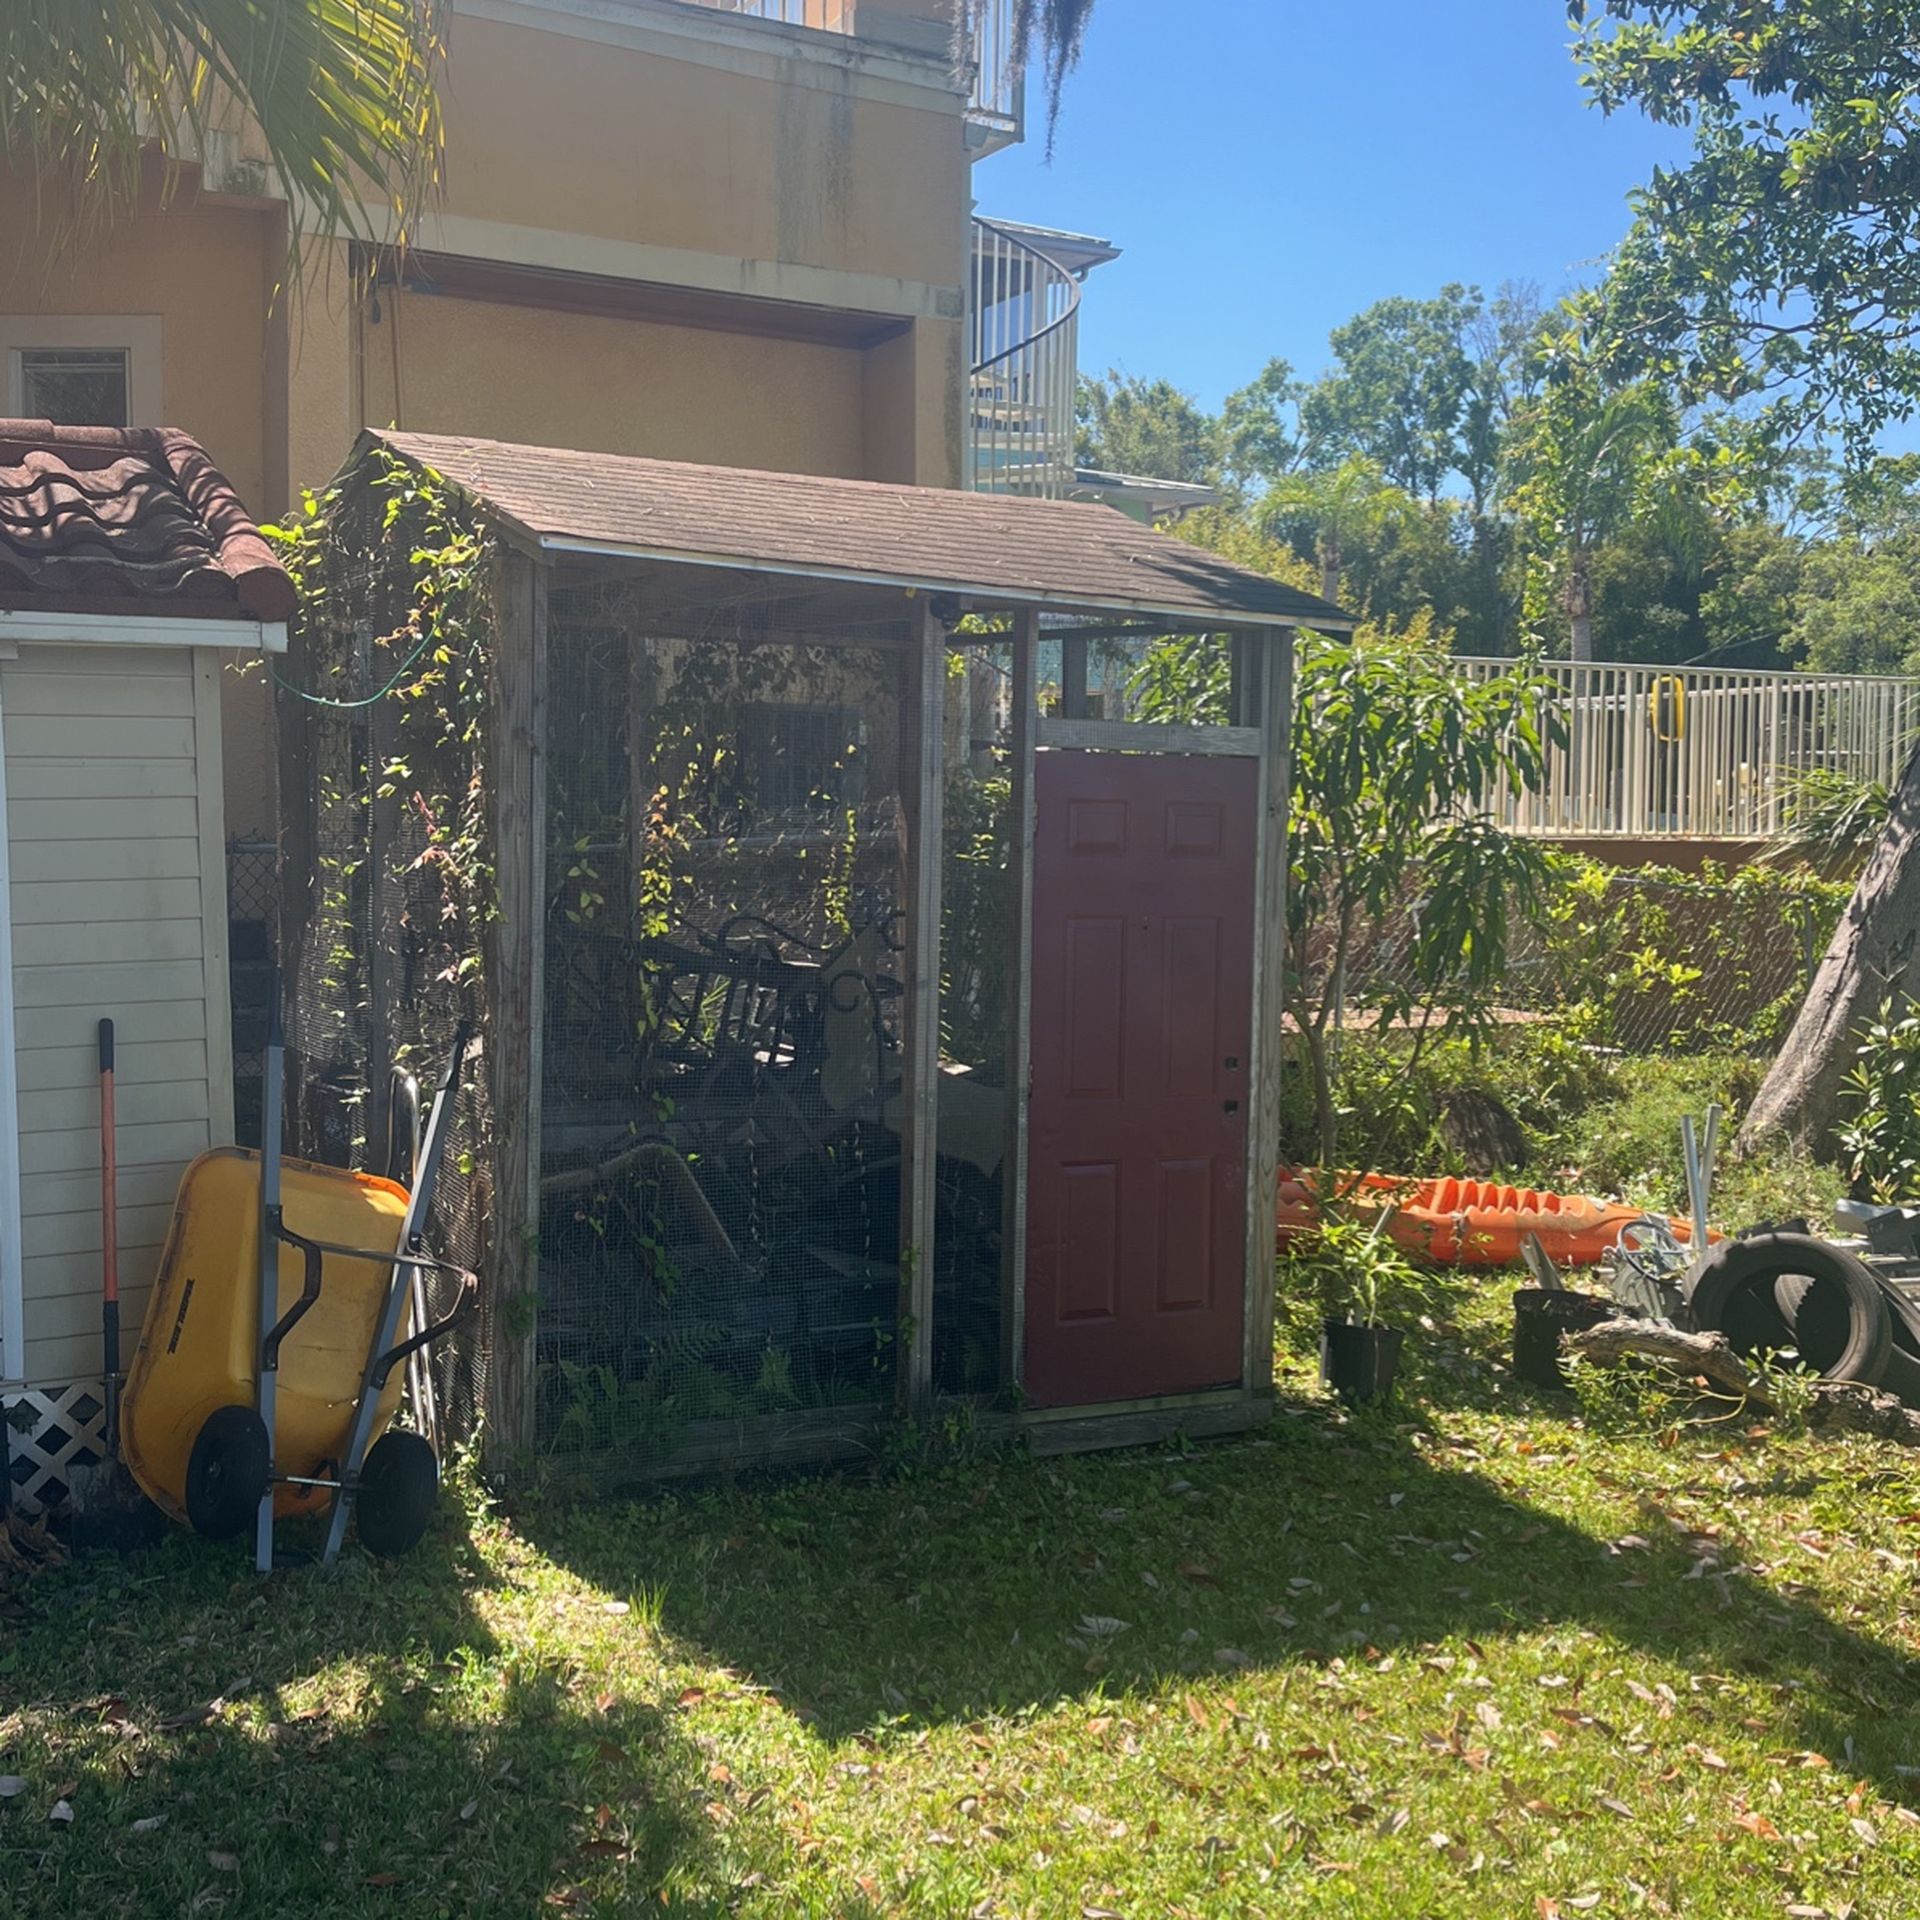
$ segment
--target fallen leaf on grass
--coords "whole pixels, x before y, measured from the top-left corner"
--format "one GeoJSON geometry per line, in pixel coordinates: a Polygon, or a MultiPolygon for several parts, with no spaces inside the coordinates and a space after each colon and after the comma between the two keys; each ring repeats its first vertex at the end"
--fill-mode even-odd
{"type": "Polygon", "coordinates": [[[678,1697],[678,1704],[684,1707],[697,1704],[706,1698],[706,1689],[696,1686],[689,1686],[682,1689],[678,1697]]]}
{"type": "Polygon", "coordinates": [[[380,1871],[365,1876],[362,1885],[371,1888],[389,1888],[399,1884],[400,1876],[394,1871],[380,1871]]]}
{"type": "Polygon", "coordinates": [[[26,1791],[28,1783],[24,1777],[9,1775],[0,1775],[0,1800],[16,1797],[26,1791]]]}
{"type": "Polygon", "coordinates": [[[69,1801],[63,1798],[57,1800],[49,1810],[48,1819],[52,1823],[71,1824],[74,1819],[74,1811],[69,1801]]]}
{"type": "Polygon", "coordinates": [[[205,1724],[215,1716],[217,1709],[216,1703],[210,1703],[161,1718],[157,1724],[161,1731],[176,1731],[205,1724]]]}
{"type": "Polygon", "coordinates": [[[1765,1814],[1755,1811],[1749,1811],[1736,1817],[1735,1824],[1757,1837],[1769,1842],[1777,1842],[1781,1837],[1779,1829],[1765,1814]]]}
{"type": "Polygon", "coordinates": [[[240,1870],[241,1863],[237,1855],[227,1852],[214,1850],[207,1853],[208,1864],[218,1871],[237,1874],[240,1870]]]}
{"type": "Polygon", "coordinates": [[[134,1834],[144,1834],[156,1831],[165,1825],[167,1816],[160,1814],[141,1818],[131,1822],[129,1831],[134,1834]]]}

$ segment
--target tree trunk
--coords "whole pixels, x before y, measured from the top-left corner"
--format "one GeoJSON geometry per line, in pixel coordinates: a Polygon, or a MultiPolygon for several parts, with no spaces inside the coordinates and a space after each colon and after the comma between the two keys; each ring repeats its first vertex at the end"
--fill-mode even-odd
{"type": "Polygon", "coordinates": [[[1876,1017],[1890,994],[1920,998],[1920,754],[1914,755],[1896,791],[1891,816],[1814,977],[1796,1022],[1760,1089],[1738,1137],[1743,1152],[1769,1139],[1787,1139],[1817,1150],[1829,1146],[1838,1116],[1838,1095],[1864,1028],[1876,1017]]]}
{"type": "Polygon", "coordinates": [[[1342,543],[1337,533],[1327,532],[1321,535],[1318,545],[1321,574],[1321,597],[1334,605],[1339,603],[1343,560],[1342,543]]]}
{"type": "Polygon", "coordinates": [[[1589,662],[1593,659],[1592,640],[1592,616],[1593,602],[1588,553],[1577,546],[1569,554],[1563,601],[1570,625],[1570,659],[1576,662],[1589,662]]]}
{"type": "Polygon", "coordinates": [[[1313,1094],[1320,1165],[1329,1172],[1335,1170],[1338,1154],[1338,1111],[1333,1091],[1331,1058],[1324,1030],[1309,1019],[1301,1018],[1300,1031],[1307,1056],[1313,1094]]]}

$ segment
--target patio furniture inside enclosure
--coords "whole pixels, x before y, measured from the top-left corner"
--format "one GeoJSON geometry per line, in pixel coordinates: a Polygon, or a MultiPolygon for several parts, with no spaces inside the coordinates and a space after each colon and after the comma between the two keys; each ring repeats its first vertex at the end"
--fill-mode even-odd
{"type": "MultiPolygon", "coordinates": [[[[1025,1097],[1032,999],[1029,910],[1035,755],[1057,751],[1238,752],[1260,768],[1265,822],[1276,819],[1290,622],[1336,612],[1097,509],[390,434],[365,442],[342,490],[331,587],[299,636],[281,702],[298,1138],[317,1157],[377,1164],[386,1150],[391,1069],[429,1052],[463,1011],[482,1033],[463,1135],[480,1146],[449,1178],[444,1250],[487,1274],[487,1313],[466,1348],[441,1360],[440,1399],[508,1451],[620,1457],[655,1471],[834,1451],[887,1410],[1003,1395],[1024,1373],[1025,1097]],[[486,552],[494,586],[471,648],[429,686],[394,688],[394,633],[412,634],[398,541],[383,537],[374,474],[398,463],[438,471],[486,552]],[[1213,662],[1213,705],[1191,726],[1109,718],[1169,646],[1213,662]],[[451,770],[417,758],[423,700],[452,709],[451,770]]],[[[1271,1196],[1273,1144],[1267,1127],[1253,1141],[1247,1178],[1271,1196]]],[[[1277,975],[1259,1018],[1278,1021],[1277,975]]]]}

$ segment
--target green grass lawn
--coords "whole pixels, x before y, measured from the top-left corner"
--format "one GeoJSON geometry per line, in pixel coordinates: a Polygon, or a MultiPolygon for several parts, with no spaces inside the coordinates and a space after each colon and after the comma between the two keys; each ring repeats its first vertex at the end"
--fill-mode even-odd
{"type": "Polygon", "coordinates": [[[0,1775],[0,1914],[620,1914],[1120,1916],[1843,1915],[1898,1920],[1920,1911],[1920,1716],[1914,1586],[1920,1478],[1910,1457],[1863,1442],[1768,1438],[1743,1426],[1605,1439],[1508,1383],[1495,1358],[1505,1285],[1491,1283],[1459,1327],[1426,1338],[1416,1387],[1391,1419],[1346,1420],[1296,1374],[1273,1427],[1243,1443],[1045,1463],[1010,1456],[651,1499],[460,1510],[406,1563],[252,1578],[240,1552],[178,1538],[143,1559],[75,1565],[18,1585],[0,1610],[0,1775]]]}

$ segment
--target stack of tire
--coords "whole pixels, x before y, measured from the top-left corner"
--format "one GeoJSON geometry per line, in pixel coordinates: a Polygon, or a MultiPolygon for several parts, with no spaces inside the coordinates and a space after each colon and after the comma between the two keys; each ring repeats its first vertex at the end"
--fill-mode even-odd
{"type": "Polygon", "coordinates": [[[1810,1235],[1793,1232],[1759,1232],[1716,1245],[1696,1272],[1688,1296],[1688,1310],[1696,1331],[1721,1331],[1736,1351],[1749,1356],[1792,1351],[1803,1366],[1824,1380],[1856,1382],[1893,1394],[1910,1407],[1920,1408],[1920,1306],[1853,1253],[1810,1235]]]}

